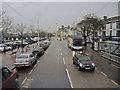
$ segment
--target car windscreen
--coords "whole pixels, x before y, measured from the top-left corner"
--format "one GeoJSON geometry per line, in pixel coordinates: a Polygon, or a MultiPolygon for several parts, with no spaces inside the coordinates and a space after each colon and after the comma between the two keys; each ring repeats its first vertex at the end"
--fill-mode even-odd
{"type": "Polygon", "coordinates": [[[114,45],[110,47],[111,52],[114,52],[117,48],[118,47],[114,45]]]}
{"type": "Polygon", "coordinates": [[[120,46],[115,52],[116,54],[120,54],[120,46]]]}
{"type": "Polygon", "coordinates": [[[28,58],[28,55],[21,55],[16,58],[18,58],[22,59],[23,58],[28,58]]]}
{"type": "Polygon", "coordinates": [[[80,61],[90,61],[91,60],[89,56],[83,55],[82,55],[78,57],[80,61]]]}
{"type": "Polygon", "coordinates": [[[103,46],[103,50],[109,50],[110,46],[111,45],[105,44],[103,46]]]}

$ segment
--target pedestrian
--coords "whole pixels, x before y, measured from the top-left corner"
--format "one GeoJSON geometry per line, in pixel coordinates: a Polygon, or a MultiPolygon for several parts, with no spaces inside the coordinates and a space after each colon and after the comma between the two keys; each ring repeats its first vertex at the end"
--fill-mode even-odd
{"type": "Polygon", "coordinates": [[[19,44],[18,46],[18,51],[19,49],[19,44]]]}
{"type": "Polygon", "coordinates": [[[27,51],[27,46],[26,48],[26,53],[27,51]]]}

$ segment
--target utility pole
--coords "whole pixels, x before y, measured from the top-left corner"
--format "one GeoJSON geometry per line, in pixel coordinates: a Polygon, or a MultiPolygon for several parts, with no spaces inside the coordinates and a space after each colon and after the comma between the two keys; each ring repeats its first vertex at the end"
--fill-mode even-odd
{"type": "Polygon", "coordinates": [[[38,21],[38,33],[37,31],[38,35],[38,48],[40,44],[39,43],[39,32],[40,34],[39,25],[39,18],[38,21]]]}

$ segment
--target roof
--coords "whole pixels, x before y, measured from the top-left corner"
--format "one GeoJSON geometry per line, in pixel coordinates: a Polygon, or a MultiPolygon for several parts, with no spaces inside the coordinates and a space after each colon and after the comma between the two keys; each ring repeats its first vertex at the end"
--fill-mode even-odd
{"type": "Polygon", "coordinates": [[[103,22],[106,23],[119,22],[120,22],[120,16],[114,16],[116,17],[106,18],[108,19],[103,19],[103,22]]]}

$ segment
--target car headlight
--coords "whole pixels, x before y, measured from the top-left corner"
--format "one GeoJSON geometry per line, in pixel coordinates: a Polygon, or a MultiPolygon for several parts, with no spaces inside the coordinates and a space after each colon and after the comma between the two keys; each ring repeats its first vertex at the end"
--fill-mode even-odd
{"type": "Polygon", "coordinates": [[[84,64],[80,63],[80,67],[84,66],[82,65],[84,64]]]}
{"type": "Polygon", "coordinates": [[[93,64],[92,62],[92,66],[95,66],[94,62],[93,64]]]}

